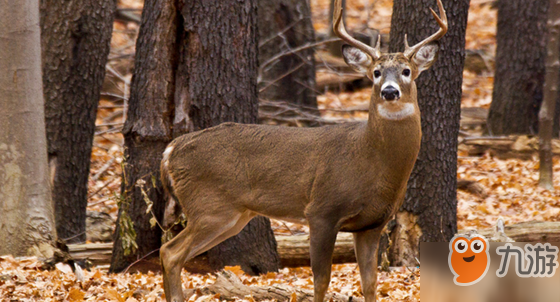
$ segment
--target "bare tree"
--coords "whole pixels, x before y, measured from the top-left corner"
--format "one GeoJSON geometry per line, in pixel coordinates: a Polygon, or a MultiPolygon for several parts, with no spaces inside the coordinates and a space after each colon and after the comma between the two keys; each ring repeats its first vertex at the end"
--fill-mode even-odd
{"type": "Polygon", "coordinates": [[[32,255],[46,257],[51,257],[53,252],[53,243],[56,237],[53,212],[48,181],[48,174],[41,71],[41,52],[39,18],[39,5],[37,1],[19,1],[0,0],[0,36],[2,40],[0,44],[0,130],[0,194],[0,255],[11,254],[18,256],[32,255]]]}
{"type": "Polygon", "coordinates": [[[116,0],[73,0],[69,1],[41,0],[41,38],[43,65],[46,125],[48,144],[49,163],[52,175],[52,194],[55,208],[57,231],[60,238],[70,238],[70,242],[85,242],[87,195],[87,186],[97,107],[109,51],[116,0]]]}
{"type": "Polygon", "coordinates": [[[261,66],[259,78],[259,98],[275,101],[283,101],[316,109],[317,105],[315,86],[315,70],[314,49],[310,47],[294,53],[288,54],[290,51],[311,43],[315,42],[315,36],[311,16],[310,6],[308,0],[258,0],[259,62],[261,66]],[[276,57],[282,53],[287,53],[280,57],[276,57]],[[273,59],[275,62],[266,62],[273,59]]]}
{"type": "MultiPolygon", "coordinates": [[[[465,53],[465,36],[469,4],[468,0],[450,0],[445,2],[446,11],[449,12],[449,32],[440,42],[439,58],[431,69],[425,72],[417,79],[419,108],[422,113],[422,143],[418,158],[409,180],[404,203],[396,217],[397,223],[390,229],[393,246],[388,254],[393,265],[418,265],[415,259],[419,254],[419,243],[447,241],[457,232],[456,212],[457,208],[456,184],[457,162],[457,141],[460,118],[460,106],[462,90],[462,75],[465,53]]],[[[390,52],[402,50],[405,34],[408,34],[409,43],[414,43],[437,29],[438,24],[434,22],[430,12],[423,7],[436,7],[436,0],[395,0],[391,28],[390,52]]]]}
{"type": "MultiPolygon", "coordinates": [[[[549,0],[498,0],[498,9],[496,68],[493,96],[488,118],[488,130],[492,135],[513,134],[537,134],[539,122],[538,115],[544,95],[543,86],[545,80],[546,36],[546,23],[549,0]]],[[[554,115],[554,133],[558,134],[558,123],[560,115],[560,106],[557,105],[554,115]]],[[[560,101],[559,97],[556,102],[560,101]]]]}
{"type": "Polygon", "coordinates": [[[560,1],[556,0],[550,0],[548,16],[548,46],[546,60],[546,74],[544,90],[544,99],[539,114],[539,128],[540,170],[539,186],[550,190],[554,190],[553,181],[552,147],[551,144],[555,115],[555,109],[558,96],[558,79],[559,75],[558,66],[560,66],[559,54],[560,40],[560,1]]]}
{"type": "MultiPolygon", "coordinates": [[[[124,206],[120,208],[111,267],[111,271],[121,271],[136,260],[157,250],[161,244],[161,231],[150,226],[151,216],[146,215],[147,206],[141,190],[136,184],[143,181],[147,195],[153,202],[152,211],[158,220],[162,222],[165,202],[158,174],[163,151],[172,138],[182,134],[214,126],[226,121],[253,123],[257,122],[257,50],[258,44],[256,0],[247,0],[231,3],[215,0],[147,0],[145,4],[137,46],[134,76],[132,80],[128,117],[124,127],[126,166],[122,192],[124,206]],[[127,246],[130,225],[127,221],[133,222],[138,248],[127,251],[127,246]]],[[[276,244],[268,218],[256,218],[239,234],[208,252],[209,265],[215,269],[228,265],[240,265],[245,272],[255,274],[277,270],[279,262],[276,250],[276,244]]],[[[177,211],[182,209],[170,205],[171,209],[177,211]]]]}

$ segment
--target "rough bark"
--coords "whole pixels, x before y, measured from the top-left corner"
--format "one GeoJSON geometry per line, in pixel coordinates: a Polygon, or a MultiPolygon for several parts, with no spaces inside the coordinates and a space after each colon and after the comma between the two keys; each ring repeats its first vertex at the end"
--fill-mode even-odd
{"type": "Polygon", "coordinates": [[[55,207],[56,225],[59,237],[63,239],[71,238],[69,242],[82,242],[86,240],[85,229],[86,225],[87,185],[98,100],[105,73],[105,67],[108,56],[113,23],[113,15],[116,8],[116,0],[77,0],[67,1],[41,0],[41,38],[43,66],[43,78],[45,102],[45,111],[49,161],[52,177],[52,196],[55,207]]]}
{"type": "Polygon", "coordinates": [[[48,181],[47,147],[45,132],[43,94],[41,72],[41,48],[39,20],[39,3],[34,1],[21,2],[5,0],[0,0],[0,130],[0,194],[0,255],[9,254],[16,256],[29,256],[52,257],[54,241],[56,237],[53,211],[48,181]]]}
{"type": "MultiPolygon", "coordinates": [[[[311,16],[310,6],[308,0],[259,0],[258,4],[259,62],[262,66],[266,61],[279,54],[315,41],[315,36],[311,16]]],[[[316,109],[317,105],[315,85],[315,71],[314,48],[309,48],[299,52],[281,57],[275,62],[266,66],[260,71],[259,80],[259,98],[274,101],[284,101],[298,105],[303,105],[316,109]]]]}
{"type": "MultiPolygon", "coordinates": [[[[162,222],[164,202],[158,176],[156,186],[152,187],[151,176],[158,173],[163,150],[172,137],[213,126],[228,121],[252,123],[257,122],[257,31],[256,0],[239,1],[234,4],[216,1],[185,0],[181,1],[161,0],[146,1],[137,46],[137,53],[128,118],[124,130],[128,160],[125,170],[128,188],[123,189],[129,199],[128,213],[134,222],[139,250],[125,257],[119,232],[122,225],[118,222],[111,271],[120,271],[133,261],[157,249],[161,243],[159,230],[151,229],[149,222],[150,216],[145,214],[146,206],[139,189],[133,185],[140,179],[145,179],[149,198],[154,202],[153,210],[157,219],[162,222]]],[[[278,269],[278,259],[274,237],[268,219],[260,217],[250,222],[241,234],[228,240],[208,253],[210,264],[216,269],[226,265],[240,265],[247,272],[256,274],[278,269]]]]}
{"type": "Polygon", "coordinates": [[[152,209],[157,219],[161,222],[165,202],[159,178],[159,164],[166,145],[172,140],[173,104],[173,97],[175,85],[175,71],[177,63],[176,34],[178,27],[176,1],[160,0],[145,1],[143,16],[136,47],[135,70],[131,85],[131,94],[127,117],[123,130],[125,141],[125,165],[122,195],[128,199],[119,209],[119,215],[115,232],[111,270],[115,272],[121,271],[134,261],[158,249],[161,244],[161,229],[151,227],[149,221],[152,216],[146,213],[147,205],[143,199],[141,188],[134,185],[141,179],[145,182],[144,190],[154,204],[152,209]],[[124,226],[123,211],[134,221],[138,250],[126,255],[121,232],[124,226]],[[156,178],[156,187],[153,187],[152,177],[156,178]]]}
{"type": "MultiPolygon", "coordinates": [[[[258,40],[256,6],[256,0],[237,2],[232,10],[231,5],[218,1],[192,1],[186,1],[181,13],[183,21],[182,28],[186,29],[178,34],[179,52],[179,63],[176,76],[175,115],[173,130],[175,136],[191,131],[195,131],[225,122],[256,123],[258,114],[257,81],[257,54],[258,40]],[[200,18],[209,18],[217,22],[203,22],[200,18]]],[[[279,260],[276,250],[276,243],[268,218],[256,217],[238,235],[229,239],[212,249],[208,254],[211,266],[216,270],[226,265],[240,265],[246,273],[257,274],[278,270],[279,260]]]]}
{"type": "Polygon", "coordinates": [[[550,4],[548,18],[548,39],[546,63],[546,72],[544,98],[539,114],[539,147],[540,151],[539,184],[540,186],[549,190],[554,190],[553,179],[552,145],[551,144],[554,127],[554,115],[558,93],[558,81],[559,73],[558,68],[560,65],[559,57],[560,19],[560,1],[554,0],[550,0],[550,4]]]}
{"type": "MultiPolygon", "coordinates": [[[[493,98],[488,117],[488,130],[491,135],[514,134],[536,134],[538,130],[538,115],[543,99],[543,86],[545,75],[546,37],[546,23],[549,0],[498,0],[498,11],[497,44],[495,79],[493,98]]],[[[560,105],[556,107],[554,132],[558,134],[558,119],[560,115],[560,105]]]]}
{"type": "MultiPolygon", "coordinates": [[[[444,2],[449,22],[449,30],[445,37],[440,40],[440,52],[437,60],[430,70],[424,72],[416,81],[418,88],[418,101],[422,117],[422,143],[418,158],[409,180],[404,203],[396,217],[397,223],[391,231],[391,239],[393,243],[388,254],[392,265],[399,265],[413,266],[418,265],[414,257],[419,257],[419,242],[434,242],[447,241],[457,232],[456,216],[457,196],[456,198],[457,142],[460,120],[460,108],[463,64],[465,55],[465,34],[470,0],[451,0],[444,2]]],[[[437,31],[438,27],[428,8],[437,8],[435,0],[395,0],[392,19],[390,47],[391,52],[404,50],[404,36],[407,32],[410,45],[417,43],[437,31]]]]}

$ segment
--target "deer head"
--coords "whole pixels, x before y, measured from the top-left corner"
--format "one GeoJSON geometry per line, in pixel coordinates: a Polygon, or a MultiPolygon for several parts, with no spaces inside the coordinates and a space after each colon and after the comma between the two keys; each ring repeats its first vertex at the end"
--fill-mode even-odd
{"type": "Polygon", "coordinates": [[[439,49],[438,40],[446,34],[448,27],[447,17],[441,1],[437,0],[441,18],[430,8],[432,14],[440,27],[436,33],[412,47],[408,45],[407,37],[405,34],[405,51],[401,53],[391,53],[383,54],[380,50],[380,37],[378,38],[376,47],[369,46],[355,39],[346,32],[342,19],[342,9],[340,0],[336,0],[333,25],[335,34],[349,44],[343,46],[343,56],[346,63],[356,71],[365,75],[374,82],[371,99],[373,111],[377,113],[379,117],[391,120],[398,120],[414,114],[417,109],[416,101],[416,86],[414,80],[419,76],[421,72],[431,67],[436,60],[439,49]]]}

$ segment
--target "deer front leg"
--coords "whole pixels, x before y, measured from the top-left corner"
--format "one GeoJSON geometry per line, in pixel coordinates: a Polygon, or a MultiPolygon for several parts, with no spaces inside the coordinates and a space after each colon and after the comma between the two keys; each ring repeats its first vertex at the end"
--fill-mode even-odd
{"type": "Polygon", "coordinates": [[[360,271],[362,291],[365,298],[365,302],[376,302],[377,271],[377,253],[381,230],[382,229],[373,229],[356,233],[353,234],[354,238],[355,251],[360,271]]]}
{"type": "Polygon", "coordinates": [[[335,225],[324,221],[309,221],[310,231],[310,254],[314,283],[314,302],[323,302],[331,277],[332,256],[338,230],[335,227],[335,225]]]}

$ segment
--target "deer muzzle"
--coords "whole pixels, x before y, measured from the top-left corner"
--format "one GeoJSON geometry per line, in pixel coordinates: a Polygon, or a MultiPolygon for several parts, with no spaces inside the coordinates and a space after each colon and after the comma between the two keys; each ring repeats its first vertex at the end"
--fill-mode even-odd
{"type": "Polygon", "coordinates": [[[396,100],[400,98],[400,93],[398,89],[391,85],[387,85],[381,92],[381,96],[382,96],[384,100],[388,101],[392,101],[396,100]]]}

